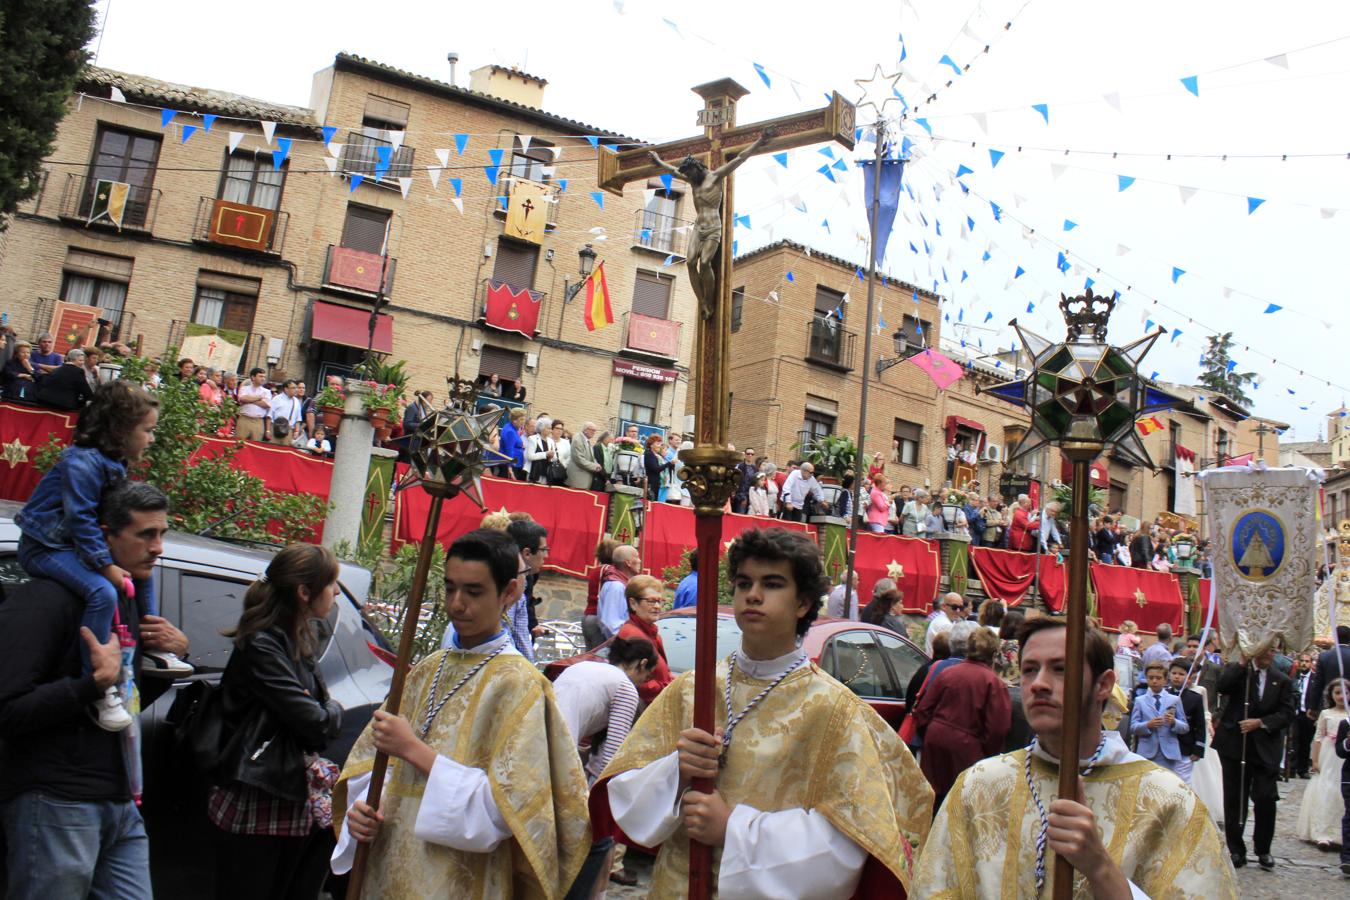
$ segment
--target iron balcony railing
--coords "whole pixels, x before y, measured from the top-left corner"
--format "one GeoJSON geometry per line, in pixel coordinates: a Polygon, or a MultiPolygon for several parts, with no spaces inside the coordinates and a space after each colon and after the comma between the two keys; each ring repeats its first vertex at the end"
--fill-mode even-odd
{"type": "Polygon", "coordinates": [[[847,371],[854,367],[856,333],[846,328],[836,319],[830,316],[815,315],[809,325],[807,331],[807,344],[806,357],[807,361],[847,371]]]}
{"type": "Polygon", "coordinates": [[[327,288],[343,291],[353,291],[366,295],[380,294],[380,273],[384,272],[383,291],[385,296],[391,296],[398,258],[390,257],[386,259],[378,254],[330,244],[327,248],[324,270],[323,285],[327,288]]]}
{"type": "Polygon", "coordinates": [[[672,216],[650,210],[640,209],[635,212],[634,241],[636,246],[658,252],[670,254],[683,258],[688,241],[688,230],[689,223],[672,216]]]}
{"type": "Polygon", "coordinates": [[[480,283],[477,290],[474,303],[474,317],[479,323],[486,324],[487,304],[490,287],[493,282],[508,288],[514,293],[527,292],[531,299],[539,303],[539,315],[536,321],[535,330],[537,334],[543,323],[542,306],[547,297],[547,292],[540,291],[529,288],[523,288],[492,278],[484,278],[480,283]]]}
{"type": "Polygon", "coordinates": [[[356,133],[349,135],[341,154],[340,163],[342,171],[349,175],[359,174],[369,181],[397,188],[399,178],[412,177],[414,149],[404,144],[394,150],[392,142],[371,136],[356,133]],[[384,154],[386,150],[389,163],[387,169],[379,171],[384,154]]]}
{"type": "MultiPolygon", "coordinates": [[[[74,173],[68,174],[62,193],[59,206],[59,216],[88,223],[94,205],[96,184],[100,179],[74,173]]],[[[121,221],[121,229],[152,232],[161,190],[131,184],[126,200],[121,221]]],[[[105,216],[92,225],[115,228],[117,224],[105,216]]]]}

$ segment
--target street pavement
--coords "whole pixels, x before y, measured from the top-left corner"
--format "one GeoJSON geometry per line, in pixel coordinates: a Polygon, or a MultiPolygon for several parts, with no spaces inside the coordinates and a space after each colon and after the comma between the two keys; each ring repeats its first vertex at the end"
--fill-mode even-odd
{"type": "MultiPolygon", "coordinates": [[[[1251,847],[1251,821],[1247,831],[1249,864],[1236,872],[1239,896],[1245,900],[1290,900],[1295,897],[1304,900],[1324,900],[1337,896],[1350,896],[1350,880],[1340,875],[1338,853],[1321,851],[1314,845],[1300,841],[1295,836],[1299,803],[1308,781],[1295,779],[1287,783],[1281,783],[1276,834],[1272,849],[1277,865],[1275,871],[1267,872],[1257,867],[1251,847]]],[[[649,892],[650,864],[637,857],[638,886],[624,887],[611,882],[606,896],[611,899],[648,898],[649,892]]]]}

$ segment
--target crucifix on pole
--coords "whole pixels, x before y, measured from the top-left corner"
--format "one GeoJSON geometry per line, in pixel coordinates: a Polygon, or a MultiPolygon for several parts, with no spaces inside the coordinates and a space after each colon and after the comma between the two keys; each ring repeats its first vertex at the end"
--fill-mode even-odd
{"type": "MultiPolygon", "coordinates": [[[[696,447],[679,452],[695,510],[698,551],[701,571],[717,573],[723,547],[720,541],[723,507],[737,488],[736,455],[726,449],[730,405],[729,372],[734,169],[753,155],[831,141],[853,148],[856,109],[836,92],[822,109],[742,126],[736,124],[736,102],[749,92],[732,79],[722,79],[693,88],[705,102],[697,118],[704,131],[701,136],[613,153],[600,153],[597,183],[606,190],[621,195],[625,185],[669,173],[689,183],[697,217],[686,263],[699,306],[694,370],[696,447]]],[[[693,725],[711,734],[716,729],[713,703],[716,661],[717,578],[700,578],[698,588],[693,725]]],[[[690,900],[709,897],[711,887],[711,847],[690,841],[690,900]]],[[[694,788],[709,793],[715,785],[698,778],[694,788]]]]}

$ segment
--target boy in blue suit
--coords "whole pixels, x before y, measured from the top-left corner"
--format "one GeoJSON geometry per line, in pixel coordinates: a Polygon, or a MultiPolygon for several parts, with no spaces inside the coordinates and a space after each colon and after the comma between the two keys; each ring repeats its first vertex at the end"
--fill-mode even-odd
{"type": "Polygon", "coordinates": [[[1161,662],[1151,662],[1146,669],[1147,690],[1136,697],[1131,717],[1131,732],[1137,739],[1136,751],[1138,755],[1172,771],[1189,784],[1192,762],[1189,755],[1183,753],[1177,736],[1188,732],[1189,726],[1179,697],[1166,691],[1167,666],[1161,662]]]}

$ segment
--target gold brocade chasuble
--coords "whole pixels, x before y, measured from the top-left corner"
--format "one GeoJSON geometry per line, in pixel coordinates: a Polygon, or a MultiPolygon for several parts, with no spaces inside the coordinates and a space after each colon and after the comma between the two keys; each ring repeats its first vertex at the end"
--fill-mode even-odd
{"type": "MultiPolygon", "coordinates": [[[[425,741],[439,754],[487,773],[493,797],[513,836],[490,853],[470,853],[422,841],[413,832],[427,778],[403,760],[392,760],[380,808],[386,818],[371,851],[363,895],[388,900],[407,898],[452,898],[456,900],[498,900],[502,898],[560,898],[569,890],[591,845],[586,782],[574,741],[556,705],[551,684],[520,655],[502,653],[476,674],[439,712],[425,741]]],[[[417,733],[427,706],[428,694],[441,652],[422,661],[409,673],[402,707],[417,733]]],[[[334,791],[335,827],[347,807],[347,780],[371,771],[375,751],[369,723],[356,743],[334,791]]],[[[484,657],[449,649],[440,687],[444,693],[484,657]]]]}
{"type": "MultiPolygon", "coordinates": [[[[933,792],[898,735],[865,703],[834,679],[809,664],[788,676],[736,726],[724,769],[717,778],[717,789],[729,806],[745,803],[765,813],[800,808],[818,812],[908,886],[912,863],[929,830],[933,792]]],[[[601,777],[607,778],[654,763],[674,750],[680,732],[692,724],[693,672],[685,672],[666,688],[639,720],[601,777]]],[[[688,896],[689,839],[682,823],[662,846],[655,867],[650,897],[666,900],[688,896]]],[[[733,681],[732,706],[739,711],[769,683],[737,672],[733,681]]],[[[717,668],[716,723],[722,729],[726,725],[725,692],[728,666],[725,660],[717,668]]],[[[721,848],[714,848],[714,884],[721,861],[721,848]]]]}
{"type": "MultiPolygon", "coordinates": [[[[1228,900],[1237,896],[1233,875],[1218,833],[1202,801],[1172,773],[1146,760],[1097,767],[1081,780],[1087,805],[1092,809],[1108,853],[1130,880],[1154,900],[1189,898],[1228,900]]],[[[950,899],[1036,898],[1035,858],[1040,819],[1025,778],[1026,749],[981,761],[960,775],[938,814],[916,869],[913,895],[936,900],[950,899]]],[[[1058,768],[1038,757],[1032,760],[1032,772],[1045,807],[1058,797],[1058,768]]],[[[1054,879],[1054,853],[1046,851],[1046,884],[1040,896],[1050,898],[1054,879]]],[[[1085,878],[1076,877],[1074,898],[1091,898],[1085,878]]]]}

